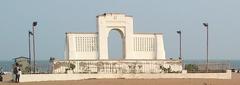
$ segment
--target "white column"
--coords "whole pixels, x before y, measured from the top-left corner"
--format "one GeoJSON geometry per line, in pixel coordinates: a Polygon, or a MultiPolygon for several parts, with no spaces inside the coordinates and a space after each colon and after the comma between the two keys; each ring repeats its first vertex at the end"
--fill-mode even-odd
{"type": "Polygon", "coordinates": [[[133,39],[132,37],[133,35],[133,18],[131,17],[125,17],[126,22],[125,35],[125,59],[132,59],[136,58],[132,55],[133,53],[132,54],[133,50],[133,44],[132,46],[133,42],[132,43],[133,39]]]}
{"type": "Polygon", "coordinates": [[[159,59],[165,59],[165,53],[163,39],[163,35],[159,34],[156,34],[156,38],[154,39],[158,39],[156,41],[156,48],[157,46],[155,53],[156,51],[156,58],[159,59]]]}
{"type": "Polygon", "coordinates": [[[108,55],[107,46],[108,42],[107,41],[107,37],[106,28],[107,30],[105,23],[104,17],[98,17],[97,20],[98,24],[97,22],[98,26],[98,47],[99,55],[99,59],[108,59],[108,55]]]}

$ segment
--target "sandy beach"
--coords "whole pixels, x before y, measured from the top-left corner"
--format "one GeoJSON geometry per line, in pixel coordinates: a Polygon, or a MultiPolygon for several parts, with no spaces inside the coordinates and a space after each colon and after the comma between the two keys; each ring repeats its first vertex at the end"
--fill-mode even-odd
{"type": "Polygon", "coordinates": [[[67,81],[55,81],[37,82],[32,82],[16,83],[8,82],[10,81],[1,82],[0,85],[239,85],[240,83],[240,74],[234,73],[233,72],[232,79],[228,80],[218,79],[97,79],[85,80],[67,81]]]}

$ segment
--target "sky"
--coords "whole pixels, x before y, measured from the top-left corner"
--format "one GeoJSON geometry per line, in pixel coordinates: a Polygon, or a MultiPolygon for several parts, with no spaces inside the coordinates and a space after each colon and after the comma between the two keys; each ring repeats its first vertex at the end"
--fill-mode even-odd
{"type": "MultiPolygon", "coordinates": [[[[206,22],[209,23],[209,59],[220,59],[233,60],[240,59],[239,55],[240,51],[240,38],[238,38],[240,29],[240,1],[238,0],[0,0],[0,60],[11,60],[16,57],[23,56],[28,56],[28,31],[31,30],[32,21],[37,21],[38,25],[36,28],[36,60],[47,60],[51,57],[55,57],[59,59],[64,59],[65,32],[96,32],[96,16],[106,12],[108,13],[112,12],[123,13],[134,17],[134,32],[162,32],[164,37],[164,44],[167,58],[177,58],[179,54],[179,37],[176,31],[181,29],[182,33],[182,54],[184,59],[206,59],[206,28],[201,24],[206,22]]],[[[110,49],[112,49],[110,53],[112,55],[121,56],[121,45],[113,45],[116,44],[121,44],[118,32],[110,32],[110,49]]]]}

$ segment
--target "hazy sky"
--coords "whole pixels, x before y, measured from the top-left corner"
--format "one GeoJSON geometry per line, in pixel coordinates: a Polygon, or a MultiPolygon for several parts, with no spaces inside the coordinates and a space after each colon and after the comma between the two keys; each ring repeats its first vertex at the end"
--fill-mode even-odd
{"type": "MultiPolygon", "coordinates": [[[[112,12],[125,13],[134,17],[134,32],[160,32],[164,33],[164,40],[167,59],[171,57],[176,58],[178,57],[179,38],[176,32],[178,30],[182,30],[183,44],[183,55],[185,59],[205,59],[206,55],[206,30],[201,23],[205,22],[209,22],[209,55],[210,59],[240,59],[239,52],[240,54],[240,40],[239,36],[240,28],[240,0],[84,0],[86,1],[80,0],[0,0],[0,60],[10,60],[15,57],[22,56],[28,56],[28,30],[31,30],[32,21],[38,21],[38,25],[36,31],[37,59],[46,60],[50,57],[56,57],[62,59],[64,58],[64,48],[65,32],[96,32],[96,16],[106,12],[112,12]]],[[[119,55],[119,46],[111,46],[111,52],[114,54],[119,55]]],[[[111,43],[119,44],[114,40],[119,41],[120,37],[111,38],[111,43]]],[[[118,36],[117,32],[111,32],[109,35],[118,36]]]]}

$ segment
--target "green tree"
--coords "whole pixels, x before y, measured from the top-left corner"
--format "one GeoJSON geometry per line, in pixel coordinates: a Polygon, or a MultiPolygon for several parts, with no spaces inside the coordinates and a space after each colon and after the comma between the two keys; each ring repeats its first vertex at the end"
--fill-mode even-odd
{"type": "Polygon", "coordinates": [[[188,64],[185,66],[187,71],[190,72],[198,71],[198,66],[195,64],[188,64]]]}

